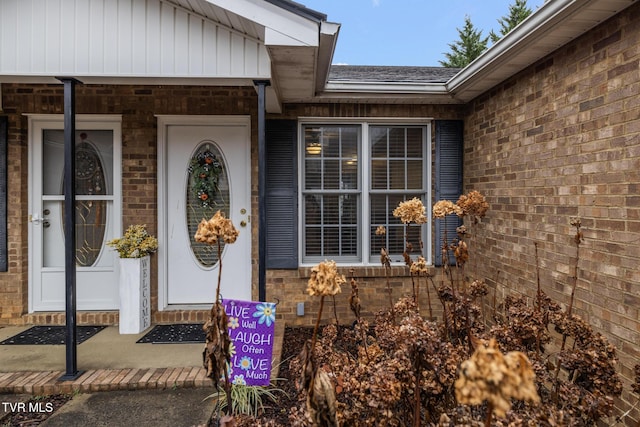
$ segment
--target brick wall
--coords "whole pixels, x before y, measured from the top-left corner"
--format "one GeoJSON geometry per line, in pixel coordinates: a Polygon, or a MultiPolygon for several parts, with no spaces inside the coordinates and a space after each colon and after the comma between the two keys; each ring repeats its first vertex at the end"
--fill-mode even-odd
{"type": "MultiPolygon", "coordinates": [[[[576,255],[570,218],[580,217],[585,241],[580,247],[577,287],[574,310],[617,347],[620,360],[619,371],[628,385],[619,406],[629,409],[638,399],[629,393],[628,386],[634,364],[640,362],[640,203],[640,43],[640,5],[637,4],[470,103],[465,121],[465,191],[475,189],[486,195],[491,208],[479,231],[475,244],[475,262],[470,269],[493,284],[499,295],[511,292],[534,296],[536,283],[534,243],[538,245],[542,288],[557,302],[568,304],[576,255]]],[[[631,411],[631,419],[640,419],[637,407],[631,411]]]]}

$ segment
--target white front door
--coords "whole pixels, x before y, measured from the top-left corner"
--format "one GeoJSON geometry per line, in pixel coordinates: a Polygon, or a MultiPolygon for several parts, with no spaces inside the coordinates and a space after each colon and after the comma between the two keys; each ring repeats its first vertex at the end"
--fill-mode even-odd
{"type": "MultiPolygon", "coordinates": [[[[76,121],[76,174],[75,178],[76,198],[75,206],[76,226],[76,286],[77,310],[113,310],[119,305],[117,253],[105,245],[107,241],[119,235],[121,230],[120,183],[120,143],[121,139],[120,116],[77,116],[76,121]]],[[[29,179],[29,311],[61,311],[65,309],[64,177],[64,140],[63,117],[58,115],[29,115],[30,146],[29,179]]]]}
{"type": "Polygon", "coordinates": [[[248,117],[228,116],[183,117],[179,116],[159,116],[159,169],[164,174],[160,187],[161,230],[159,234],[160,242],[160,292],[159,301],[160,309],[189,306],[210,305],[214,299],[221,263],[222,267],[222,298],[251,300],[251,289],[250,162],[250,122],[248,117]],[[222,210],[240,232],[235,243],[222,246],[220,259],[217,247],[195,242],[194,235],[201,220],[211,218],[217,210],[222,210]]]}

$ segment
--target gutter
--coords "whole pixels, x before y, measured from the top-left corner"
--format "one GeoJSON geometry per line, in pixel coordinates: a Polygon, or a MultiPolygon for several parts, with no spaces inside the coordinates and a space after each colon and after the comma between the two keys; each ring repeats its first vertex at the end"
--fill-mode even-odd
{"type": "Polygon", "coordinates": [[[327,83],[330,70],[336,46],[341,24],[337,23],[332,23],[325,21],[321,21],[319,27],[319,43],[316,62],[316,74],[314,91],[316,95],[323,91],[327,83]]]}
{"type": "Polygon", "coordinates": [[[369,82],[347,81],[329,81],[326,85],[325,93],[343,93],[358,92],[374,94],[375,93],[414,94],[431,94],[448,95],[447,86],[443,83],[428,83],[406,82],[369,82]]]}
{"type": "Polygon", "coordinates": [[[546,2],[536,11],[509,33],[502,38],[446,83],[447,90],[454,96],[469,101],[475,96],[465,97],[465,91],[477,85],[480,92],[488,90],[495,84],[482,84],[485,79],[495,82],[497,80],[503,81],[587,31],[594,25],[612,16],[625,7],[633,4],[635,0],[628,0],[626,5],[615,10],[612,2],[604,0],[551,0],[546,2]],[[601,5],[600,13],[603,18],[594,22],[593,15],[588,21],[582,20],[582,28],[575,22],[573,28],[569,26],[560,29],[559,25],[570,23],[570,18],[582,10],[588,11],[589,6],[601,5]],[[552,31],[563,31],[563,34],[555,35],[558,39],[557,43],[544,45],[543,51],[539,42],[546,37],[553,37],[552,31]],[[517,69],[503,68],[504,65],[518,57],[526,61],[519,64],[517,69]],[[537,47],[536,52],[527,58],[525,50],[537,47]]]}

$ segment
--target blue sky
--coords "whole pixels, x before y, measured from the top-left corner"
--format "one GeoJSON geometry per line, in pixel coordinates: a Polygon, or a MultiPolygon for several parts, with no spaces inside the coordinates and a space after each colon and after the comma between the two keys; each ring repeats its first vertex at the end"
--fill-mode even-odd
{"type": "MultiPolygon", "coordinates": [[[[450,51],[449,44],[458,40],[457,28],[463,28],[465,15],[469,15],[474,26],[482,31],[482,36],[488,36],[491,29],[499,31],[500,26],[497,20],[508,14],[509,6],[515,0],[295,0],[307,7],[326,14],[329,22],[342,23],[333,60],[333,64],[366,65],[387,65],[440,66],[438,61],[446,59],[443,54],[450,51]]],[[[534,11],[543,4],[545,0],[528,0],[527,4],[534,11]]]]}

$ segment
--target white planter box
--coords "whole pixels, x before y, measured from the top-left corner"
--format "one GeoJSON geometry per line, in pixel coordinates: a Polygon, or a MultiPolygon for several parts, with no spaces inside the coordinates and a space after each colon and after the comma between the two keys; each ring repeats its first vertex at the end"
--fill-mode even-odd
{"type": "Polygon", "coordinates": [[[150,327],[150,256],[140,258],[120,258],[120,269],[119,290],[120,300],[119,323],[119,330],[120,334],[136,334],[141,332],[150,327]]]}

